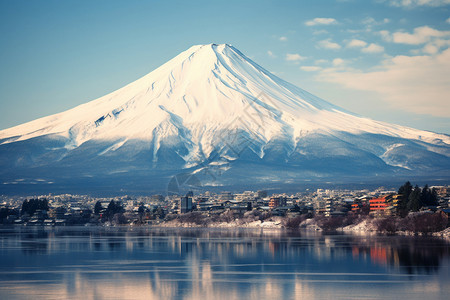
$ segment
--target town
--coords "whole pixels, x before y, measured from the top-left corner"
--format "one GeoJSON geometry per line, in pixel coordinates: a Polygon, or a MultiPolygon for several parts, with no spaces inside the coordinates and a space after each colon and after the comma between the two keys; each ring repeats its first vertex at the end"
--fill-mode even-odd
{"type": "Polygon", "coordinates": [[[184,195],[172,195],[168,196],[158,195],[132,197],[128,196],[101,198],[82,195],[44,195],[36,197],[14,197],[2,196],[0,206],[0,225],[41,226],[98,225],[105,226],[129,225],[202,226],[206,227],[221,223],[245,227],[251,224],[262,227],[274,223],[287,228],[297,228],[302,222],[320,229],[333,229],[355,223],[356,219],[365,216],[373,220],[386,231],[393,226],[388,220],[403,219],[412,213],[438,216],[438,220],[422,220],[426,225],[436,227],[422,230],[431,232],[448,228],[448,216],[450,212],[450,186],[413,187],[408,181],[396,191],[379,188],[372,190],[339,190],[319,189],[312,191],[308,190],[294,194],[275,194],[269,195],[267,191],[245,191],[241,193],[222,192],[216,193],[206,191],[195,195],[191,190],[184,195]]]}

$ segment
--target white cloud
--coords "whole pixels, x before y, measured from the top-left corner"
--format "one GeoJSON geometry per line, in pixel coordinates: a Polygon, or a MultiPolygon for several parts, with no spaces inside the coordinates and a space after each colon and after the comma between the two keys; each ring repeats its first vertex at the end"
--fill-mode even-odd
{"type": "Polygon", "coordinates": [[[376,21],[374,18],[370,17],[365,17],[367,18],[363,19],[362,24],[368,25],[370,26],[374,25],[373,26],[386,24],[390,22],[390,19],[386,18],[380,21],[376,21]]]}
{"type": "Polygon", "coordinates": [[[286,56],[286,60],[289,61],[298,61],[303,60],[306,58],[296,53],[294,54],[287,53],[286,56]]]}
{"type": "Polygon", "coordinates": [[[336,19],[332,18],[315,18],[312,20],[308,20],[310,21],[305,22],[305,25],[309,26],[324,25],[328,25],[337,24],[337,23],[336,19]]]}
{"type": "Polygon", "coordinates": [[[426,55],[420,56],[397,56],[386,60],[383,65],[378,67],[376,70],[367,72],[351,70],[338,71],[335,69],[326,69],[321,72],[319,78],[324,81],[337,83],[351,89],[376,92],[387,102],[394,107],[400,108],[415,113],[446,117],[450,116],[450,103],[449,99],[450,91],[450,49],[447,49],[439,54],[431,56],[426,55]]]}
{"type": "Polygon", "coordinates": [[[332,62],[333,66],[337,67],[342,66],[346,63],[345,62],[343,59],[339,58],[335,58],[332,62]]]}
{"type": "Polygon", "coordinates": [[[365,53],[379,53],[384,52],[384,47],[381,46],[373,43],[370,44],[370,45],[362,49],[361,51],[365,53]]]}
{"type": "Polygon", "coordinates": [[[362,22],[364,24],[372,24],[376,22],[374,18],[370,17],[366,17],[362,22]]]}
{"type": "Polygon", "coordinates": [[[315,64],[323,64],[328,63],[328,60],[324,59],[317,59],[319,60],[315,60],[315,64]]]}
{"type": "Polygon", "coordinates": [[[289,39],[285,36],[283,36],[278,39],[281,41],[286,41],[289,39]]]}
{"type": "Polygon", "coordinates": [[[271,58],[276,58],[277,57],[273,52],[269,50],[270,51],[267,51],[268,56],[273,57],[271,58]]]}
{"type": "Polygon", "coordinates": [[[438,39],[434,39],[434,40],[426,44],[422,50],[424,53],[429,54],[435,54],[439,52],[441,48],[446,47],[444,48],[448,48],[450,45],[450,40],[438,39]]]}
{"type": "Polygon", "coordinates": [[[392,42],[392,36],[389,31],[385,30],[382,30],[378,32],[384,41],[391,42],[392,42]]]}
{"type": "Polygon", "coordinates": [[[390,4],[394,6],[401,7],[406,7],[411,8],[409,7],[424,6],[430,6],[434,7],[443,6],[450,4],[450,0],[389,0],[390,4]]]}
{"type": "Polygon", "coordinates": [[[450,24],[450,16],[445,22],[449,24],[450,24]]]}
{"type": "Polygon", "coordinates": [[[400,44],[415,45],[424,45],[423,49],[415,49],[411,51],[411,53],[418,54],[422,52],[426,54],[435,54],[439,52],[442,48],[446,48],[450,46],[450,31],[443,31],[437,30],[428,26],[422,26],[414,29],[412,33],[404,32],[401,31],[392,33],[392,34],[387,31],[380,31],[379,33],[385,41],[392,42],[400,44]]]}
{"type": "Polygon", "coordinates": [[[315,35],[326,34],[330,33],[326,30],[322,29],[323,30],[314,30],[313,33],[315,35]]]}
{"type": "Polygon", "coordinates": [[[439,52],[439,47],[438,47],[435,45],[431,43],[427,44],[426,44],[422,50],[424,53],[431,54],[437,54],[435,53],[439,52]]]}
{"type": "Polygon", "coordinates": [[[392,41],[396,43],[415,45],[423,44],[429,41],[433,38],[446,37],[450,36],[450,31],[440,31],[427,26],[421,26],[423,27],[418,27],[414,29],[413,33],[400,32],[396,32],[392,34],[392,41]]]}
{"type": "Polygon", "coordinates": [[[352,48],[365,47],[367,44],[367,42],[361,40],[355,39],[352,40],[347,43],[347,47],[352,48]]]}
{"type": "Polygon", "coordinates": [[[323,40],[319,42],[318,41],[318,46],[321,48],[337,50],[341,48],[342,47],[338,44],[334,42],[332,42],[328,39],[329,40],[323,40]]]}
{"type": "Polygon", "coordinates": [[[323,68],[316,66],[301,66],[300,69],[307,72],[315,72],[320,70],[323,68]]]}

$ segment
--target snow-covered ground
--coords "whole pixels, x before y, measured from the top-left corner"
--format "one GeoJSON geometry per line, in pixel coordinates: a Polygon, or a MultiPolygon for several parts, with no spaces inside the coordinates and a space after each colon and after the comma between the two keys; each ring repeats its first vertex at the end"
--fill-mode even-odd
{"type": "MultiPolygon", "coordinates": [[[[169,227],[173,228],[180,227],[187,228],[192,227],[227,228],[253,228],[276,229],[285,229],[286,218],[280,217],[272,217],[264,221],[258,220],[251,221],[247,220],[241,220],[237,219],[229,222],[209,222],[205,224],[198,224],[185,222],[181,222],[177,219],[159,224],[160,227],[169,227]]],[[[348,234],[363,235],[368,235],[383,234],[383,232],[379,232],[376,225],[377,219],[365,218],[359,219],[353,224],[335,229],[348,234]]],[[[304,230],[307,232],[322,232],[323,230],[315,219],[311,218],[312,219],[307,219],[300,223],[297,230],[304,230]]],[[[450,240],[450,227],[440,232],[431,233],[434,236],[441,237],[450,240]]],[[[422,234],[409,231],[396,231],[395,234],[400,235],[404,235],[411,236],[420,235],[422,234]]]]}
{"type": "Polygon", "coordinates": [[[434,236],[442,237],[450,241],[450,227],[444,230],[439,232],[433,233],[434,236]]]}
{"type": "Polygon", "coordinates": [[[360,222],[343,227],[342,230],[345,232],[362,232],[367,233],[372,232],[376,232],[376,227],[370,219],[365,219],[360,222]]]}

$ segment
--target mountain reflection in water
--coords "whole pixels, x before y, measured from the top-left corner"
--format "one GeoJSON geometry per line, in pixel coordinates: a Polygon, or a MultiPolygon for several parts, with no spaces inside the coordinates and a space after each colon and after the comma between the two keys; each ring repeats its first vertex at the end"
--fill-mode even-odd
{"type": "Polygon", "coordinates": [[[290,232],[278,230],[243,230],[140,228],[19,228],[1,229],[0,299],[19,299],[31,297],[35,299],[57,299],[74,298],[101,299],[105,298],[128,299],[261,299],[384,298],[407,297],[414,300],[426,296],[432,299],[446,299],[449,291],[449,244],[441,239],[388,236],[373,236],[325,235],[303,232],[290,232]]]}

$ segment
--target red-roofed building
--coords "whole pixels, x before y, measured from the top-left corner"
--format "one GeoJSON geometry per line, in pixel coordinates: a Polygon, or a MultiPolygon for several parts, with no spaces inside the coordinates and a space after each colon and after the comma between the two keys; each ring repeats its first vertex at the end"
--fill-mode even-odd
{"type": "Polygon", "coordinates": [[[390,195],[389,195],[381,197],[372,199],[369,200],[370,209],[370,213],[373,214],[384,214],[384,212],[389,206],[387,197],[388,199],[390,195]]]}

